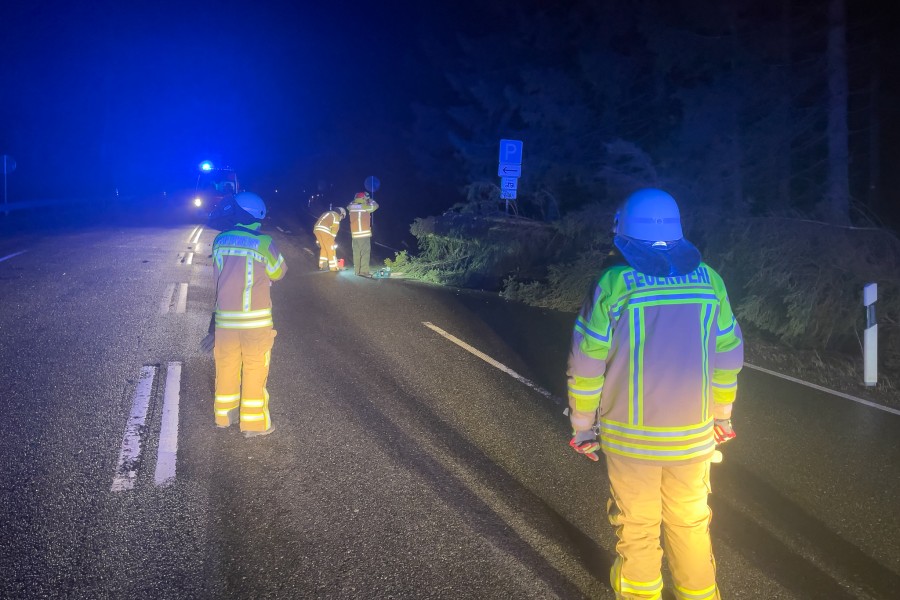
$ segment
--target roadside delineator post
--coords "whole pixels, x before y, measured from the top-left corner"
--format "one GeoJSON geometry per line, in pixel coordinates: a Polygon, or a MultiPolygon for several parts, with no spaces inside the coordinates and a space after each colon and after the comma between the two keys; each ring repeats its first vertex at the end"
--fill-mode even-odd
{"type": "Polygon", "coordinates": [[[877,326],[875,310],[875,303],[877,300],[877,283],[869,283],[864,286],[863,293],[863,304],[866,309],[866,328],[864,332],[864,384],[869,387],[877,385],[877,326]]]}

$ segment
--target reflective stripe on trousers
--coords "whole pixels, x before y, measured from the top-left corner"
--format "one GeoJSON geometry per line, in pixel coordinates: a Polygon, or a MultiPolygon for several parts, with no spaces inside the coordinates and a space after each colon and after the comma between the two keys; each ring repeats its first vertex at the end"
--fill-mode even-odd
{"type": "Polygon", "coordinates": [[[216,371],[215,401],[214,406],[216,424],[223,427],[231,424],[239,412],[240,431],[264,431],[272,427],[268,404],[269,397],[266,386],[272,348],[276,331],[270,327],[253,329],[230,329],[216,328],[214,352],[216,371]]]}
{"type": "Polygon", "coordinates": [[[330,270],[337,270],[337,263],[335,247],[335,236],[316,230],[315,236],[319,243],[320,247],[319,268],[323,268],[327,265],[330,270]]]}
{"type": "Polygon", "coordinates": [[[660,525],[665,533],[666,556],[673,579],[675,597],[679,600],[721,600],[715,581],[715,563],[712,551],[709,530],[711,515],[707,502],[709,491],[709,461],[677,466],[657,466],[606,455],[611,495],[607,508],[610,523],[615,526],[619,541],[616,546],[617,557],[609,576],[618,600],[649,600],[661,598],[662,587],[661,566],[663,551],[660,545],[660,525]]]}

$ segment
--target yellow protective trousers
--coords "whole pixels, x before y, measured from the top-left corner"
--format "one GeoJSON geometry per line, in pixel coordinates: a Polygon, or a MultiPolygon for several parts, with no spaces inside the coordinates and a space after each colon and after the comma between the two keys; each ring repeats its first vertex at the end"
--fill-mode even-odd
{"type": "Polygon", "coordinates": [[[323,269],[327,266],[332,271],[338,271],[338,266],[335,248],[335,237],[317,229],[314,233],[320,247],[319,268],[323,269]]]}
{"type": "Polygon", "coordinates": [[[673,579],[675,597],[681,600],[721,600],[715,579],[715,566],[709,531],[711,513],[707,503],[710,461],[676,466],[657,466],[607,455],[606,460],[610,483],[611,497],[607,505],[609,521],[614,526],[619,540],[616,546],[617,555],[610,576],[617,600],[644,600],[661,598],[662,588],[661,565],[663,550],[660,544],[660,525],[664,534],[666,556],[673,579]]]}
{"type": "Polygon", "coordinates": [[[217,328],[215,332],[214,354],[216,370],[216,379],[214,408],[216,426],[228,427],[239,419],[241,431],[267,431],[271,426],[271,419],[268,406],[269,398],[266,386],[274,338],[277,332],[271,327],[247,329],[217,328]]]}

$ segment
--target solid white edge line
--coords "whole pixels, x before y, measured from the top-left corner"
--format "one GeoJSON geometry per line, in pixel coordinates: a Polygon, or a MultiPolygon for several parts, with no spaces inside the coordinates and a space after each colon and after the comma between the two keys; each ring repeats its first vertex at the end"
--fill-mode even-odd
{"type": "Polygon", "coordinates": [[[188,290],[188,283],[180,283],[179,286],[178,296],[176,304],[176,313],[185,313],[188,290]]]}
{"type": "MultiPolygon", "coordinates": [[[[499,369],[509,374],[516,379],[534,389],[546,397],[559,402],[550,392],[544,389],[488,356],[429,322],[421,322],[427,327],[499,369]]],[[[889,407],[811,383],[745,362],[744,366],[784,379],[867,406],[893,414],[900,415],[900,410],[889,407]]]]}
{"type": "Polygon", "coordinates": [[[171,283],[167,285],[165,293],[160,305],[160,313],[164,314],[168,313],[173,297],[175,290],[175,283],[171,283]]]}
{"type": "Polygon", "coordinates": [[[23,250],[16,252],[0,258],[0,262],[7,260],[24,253],[28,251],[26,250],[23,250]]]}
{"type": "Polygon", "coordinates": [[[793,377],[745,362],[743,366],[774,376],[833,395],[867,406],[893,414],[900,415],[900,410],[895,409],[844,393],[821,386],[793,377]]]}
{"type": "Polygon", "coordinates": [[[524,377],[513,370],[445,331],[430,322],[422,322],[422,324],[464,349],[498,369],[508,374],[517,380],[531,388],[547,398],[559,402],[550,392],[524,377]]]}
{"type": "Polygon", "coordinates": [[[172,483],[175,478],[176,472],[180,392],[180,386],[182,362],[168,362],[163,402],[162,417],[157,459],[154,480],[156,486],[163,486],[172,483]]]}
{"type": "Polygon", "coordinates": [[[157,369],[155,366],[142,366],[140,378],[133,395],[132,409],[126,424],[116,469],[110,491],[114,492],[132,489],[137,475],[137,469],[130,469],[140,460],[141,446],[141,434],[144,429],[153,383],[157,369]]]}

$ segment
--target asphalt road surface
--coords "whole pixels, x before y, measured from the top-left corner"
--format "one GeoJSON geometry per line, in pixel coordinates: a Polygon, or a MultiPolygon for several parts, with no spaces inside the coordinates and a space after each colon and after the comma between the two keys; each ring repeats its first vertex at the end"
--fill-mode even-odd
{"type": "MultiPolygon", "coordinates": [[[[573,316],[508,304],[493,295],[452,290],[394,279],[376,280],[318,272],[310,220],[275,216],[265,223],[289,263],[290,273],[273,287],[276,339],[269,382],[275,433],[251,440],[213,425],[214,361],[199,350],[214,299],[210,249],[215,232],[185,221],[161,221],[150,213],[79,226],[66,219],[8,219],[0,236],[0,598],[277,598],[612,599],[607,573],[614,556],[615,534],[604,518],[607,488],[603,466],[571,453],[563,407],[565,355],[573,316]]],[[[734,422],[739,437],[724,448],[725,460],[713,472],[713,535],[723,596],[730,599],[889,599],[900,595],[900,416],[747,369],[741,375],[734,422]]]]}

